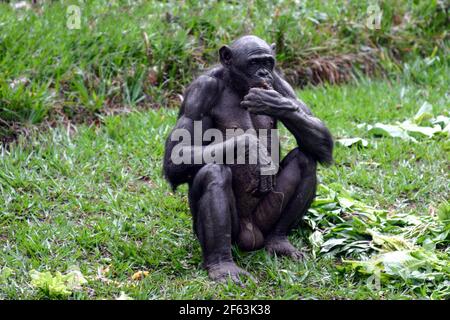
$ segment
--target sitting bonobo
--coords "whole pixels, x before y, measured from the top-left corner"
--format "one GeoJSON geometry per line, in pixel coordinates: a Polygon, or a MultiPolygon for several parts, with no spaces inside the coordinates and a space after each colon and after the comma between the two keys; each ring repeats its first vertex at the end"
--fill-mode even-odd
{"type": "Polygon", "coordinates": [[[275,70],[275,47],[255,36],[243,36],[228,46],[223,46],[219,51],[221,65],[214,67],[200,76],[187,88],[176,125],[166,142],[164,162],[164,174],[174,188],[183,183],[189,183],[189,202],[193,217],[193,227],[201,245],[205,267],[213,280],[224,281],[229,277],[237,283],[241,274],[250,275],[238,266],[233,261],[231,247],[234,243],[246,251],[264,248],[271,254],[288,256],[294,259],[301,259],[303,254],[288,241],[288,233],[298,225],[315,197],[317,162],[327,164],[332,162],[333,141],[330,132],[318,118],[314,117],[308,107],[298,99],[292,88],[275,70]],[[272,164],[271,148],[278,120],[295,136],[298,147],[290,151],[277,167],[272,164]],[[235,132],[233,136],[222,140],[202,137],[210,129],[225,134],[232,128],[235,132]],[[256,161],[252,163],[228,161],[238,159],[240,146],[247,162],[257,147],[256,161]],[[180,130],[194,136],[192,141],[180,143],[180,130]],[[264,143],[258,133],[265,130],[268,138],[264,143]],[[181,156],[185,161],[174,160],[175,156],[181,156]]]}

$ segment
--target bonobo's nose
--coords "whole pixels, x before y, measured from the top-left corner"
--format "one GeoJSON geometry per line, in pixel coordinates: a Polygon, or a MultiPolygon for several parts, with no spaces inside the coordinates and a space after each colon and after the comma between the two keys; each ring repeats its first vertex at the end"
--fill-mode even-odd
{"type": "Polygon", "coordinates": [[[269,76],[269,72],[265,69],[259,69],[256,73],[257,76],[263,78],[265,78],[269,76]]]}

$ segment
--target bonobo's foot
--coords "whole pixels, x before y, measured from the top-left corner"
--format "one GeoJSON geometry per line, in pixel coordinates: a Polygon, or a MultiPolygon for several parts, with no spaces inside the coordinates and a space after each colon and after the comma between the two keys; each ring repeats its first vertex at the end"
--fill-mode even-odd
{"type": "Polygon", "coordinates": [[[233,262],[222,262],[224,263],[217,264],[207,267],[208,274],[211,280],[223,283],[228,281],[228,277],[235,283],[241,286],[244,286],[240,279],[240,274],[251,278],[255,283],[256,281],[251,274],[244,270],[240,268],[233,262]]]}
{"type": "Polygon", "coordinates": [[[297,261],[300,261],[304,259],[304,254],[300,250],[296,248],[289,242],[288,238],[284,236],[285,237],[279,236],[281,237],[270,237],[266,240],[265,245],[266,250],[271,254],[274,254],[282,256],[287,256],[297,261]]]}

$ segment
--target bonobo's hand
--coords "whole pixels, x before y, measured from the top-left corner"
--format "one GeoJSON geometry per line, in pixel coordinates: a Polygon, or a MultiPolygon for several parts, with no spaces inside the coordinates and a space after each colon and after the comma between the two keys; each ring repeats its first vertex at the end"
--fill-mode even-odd
{"type": "Polygon", "coordinates": [[[259,193],[262,194],[272,191],[276,183],[277,164],[274,163],[267,150],[265,146],[261,146],[260,155],[260,165],[259,170],[260,174],[259,193]]]}
{"type": "Polygon", "coordinates": [[[299,107],[290,100],[281,95],[280,93],[274,90],[269,90],[258,88],[251,88],[248,94],[246,95],[241,103],[241,106],[247,109],[251,113],[268,115],[275,117],[281,117],[291,112],[299,110],[299,107]]]}
{"type": "Polygon", "coordinates": [[[257,160],[256,170],[257,170],[259,179],[258,180],[258,186],[254,186],[256,187],[253,192],[256,195],[261,195],[271,191],[275,184],[276,166],[269,154],[267,149],[259,140],[256,136],[252,135],[243,135],[244,139],[246,139],[246,150],[248,159],[252,158],[257,160]]]}

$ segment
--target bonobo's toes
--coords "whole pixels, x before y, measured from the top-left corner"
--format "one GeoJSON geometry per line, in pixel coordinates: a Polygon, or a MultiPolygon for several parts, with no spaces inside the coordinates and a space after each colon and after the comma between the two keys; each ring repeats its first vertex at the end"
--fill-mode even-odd
{"type": "Polygon", "coordinates": [[[273,255],[274,254],[282,256],[286,256],[292,258],[293,260],[300,261],[304,259],[304,253],[300,250],[294,247],[289,241],[286,237],[273,237],[275,238],[270,238],[266,240],[265,247],[268,252],[273,255]]]}
{"type": "Polygon", "coordinates": [[[235,263],[231,262],[226,262],[218,264],[208,267],[207,266],[208,274],[211,280],[223,283],[227,282],[228,279],[231,279],[235,283],[240,286],[245,287],[244,286],[240,278],[241,275],[243,275],[250,278],[253,282],[257,282],[255,278],[251,274],[244,270],[238,267],[235,263]]]}

